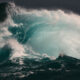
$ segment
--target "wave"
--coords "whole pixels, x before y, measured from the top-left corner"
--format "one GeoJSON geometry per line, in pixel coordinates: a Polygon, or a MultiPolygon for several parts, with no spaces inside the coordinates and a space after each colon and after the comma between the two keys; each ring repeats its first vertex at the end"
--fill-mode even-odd
{"type": "MultiPolygon", "coordinates": [[[[20,60],[24,60],[22,59],[26,57],[29,58],[39,60],[43,58],[47,57],[51,59],[54,59],[58,57],[60,53],[61,54],[66,54],[66,55],[74,57],[80,59],[80,49],[79,51],[80,45],[80,16],[71,12],[72,13],[65,13],[64,11],[60,10],[49,10],[43,9],[39,10],[35,9],[24,9],[15,5],[14,3],[9,3],[9,4],[6,9],[7,15],[8,16],[6,20],[5,21],[0,23],[0,46],[1,50],[7,43],[11,48],[12,50],[9,59],[13,61],[14,62],[16,58],[20,58],[20,60]]],[[[1,52],[0,52],[1,55],[3,53],[1,52]]],[[[8,54],[7,51],[6,54],[8,54]]],[[[22,62],[21,63],[22,65],[22,62]]]]}

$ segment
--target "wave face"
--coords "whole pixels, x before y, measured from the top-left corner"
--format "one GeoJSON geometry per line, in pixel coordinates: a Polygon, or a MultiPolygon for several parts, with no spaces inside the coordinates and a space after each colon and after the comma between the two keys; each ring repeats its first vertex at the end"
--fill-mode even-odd
{"type": "Polygon", "coordinates": [[[78,75],[75,75],[75,73],[78,74],[80,73],[80,60],[77,59],[80,59],[80,20],[80,16],[71,12],[72,13],[66,13],[62,10],[48,10],[44,9],[40,10],[34,9],[33,10],[29,9],[24,9],[15,5],[14,3],[9,3],[6,8],[6,12],[5,15],[7,15],[7,16],[4,22],[1,21],[0,24],[0,79],[3,80],[10,80],[14,78],[14,80],[37,80],[53,80],[53,79],[57,80],[61,79],[62,80],[66,79],[67,80],[75,80],[75,78],[78,80],[78,78],[80,79],[78,75]],[[71,79],[69,78],[71,75],[71,79]],[[44,76],[47,75],[46,77],[44,76]],[[67,79],[66,77],[67,74],[67,79]],[[64,78],[63,76],[64,74],[64,78]]]}

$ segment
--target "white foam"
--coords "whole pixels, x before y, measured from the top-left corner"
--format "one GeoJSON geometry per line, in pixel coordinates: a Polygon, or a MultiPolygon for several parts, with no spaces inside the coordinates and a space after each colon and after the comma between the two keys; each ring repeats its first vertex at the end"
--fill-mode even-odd
{"type": "Polygon", "coordinates": [[[25,52],[23,45],[20,44],[20,42],[19,44],[17,40],[13,39],[9,39],[8,42],[13,50],[13,54],[12,54],[10,59],[16,58],[19,57],[27,56],[27,54],[25,52]]]}

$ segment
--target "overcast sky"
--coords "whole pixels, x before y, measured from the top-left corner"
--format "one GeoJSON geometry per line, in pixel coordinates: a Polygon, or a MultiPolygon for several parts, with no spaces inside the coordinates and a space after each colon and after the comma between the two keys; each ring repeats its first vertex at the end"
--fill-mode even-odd
{"type": "Polygon", "coordinates": [[[80,0],[0,0],[0,2],[9,1],[14,1],[17,5],[22,6],[28,8],[42,8],[51,9],[58,8],[70,10],[80,14],[80,0]]]}

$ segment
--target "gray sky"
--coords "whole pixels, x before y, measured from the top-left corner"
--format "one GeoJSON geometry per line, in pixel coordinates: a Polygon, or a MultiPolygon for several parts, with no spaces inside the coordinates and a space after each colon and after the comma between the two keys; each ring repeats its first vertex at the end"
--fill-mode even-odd
{"type": "Polygon", "coordinates": [[[17,5],[27,8],[44,8],[49,9],[58,8],[62,9],[66,10],[64,9],[70,10],[79,14],[80,14],[80,0],[0,0],[0,2],[8,1],[6,2],[10,1],[14,1],[17,5]]]}

